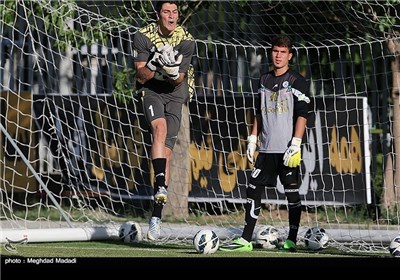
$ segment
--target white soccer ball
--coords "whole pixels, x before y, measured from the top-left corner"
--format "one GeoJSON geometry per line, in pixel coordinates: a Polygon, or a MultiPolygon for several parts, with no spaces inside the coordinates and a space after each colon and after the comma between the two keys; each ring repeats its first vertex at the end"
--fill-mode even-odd
{"type": "Polygon", "coordinates": [[[394,257],[400,257],[400,235],[399,235],[395,237],[391,240],[389,247],[389,250],[390,254],[394,257]]]}
{"type": "Polygon", "coordinates": [[[141,227],[137,222],[129,221],[122,224],[119,229],[119,236],[120,240],[126,243],[136,243],[142,241],[143,238],[142,233],[141,227]]]}
{"type": "Polygon", "coordinates": [[[204,229],[197,232],[193,239],[193,245],[196,251],[201,254],[212,254],[216,252],[218,250],[219,246],[219,238],[215,232],[209,229],[204,229]]]}
{"type": "Polygon", "coordinates": [[[311,227],[313,228],[309,228],[305,234],[304,238],[304,242],[307,248],[311,250],[320,250],[327,247],[328,245],[329,240],[329,236],[323,228],[317,227],[311,227]]]}
{"type": "Polygon", "coordinates": [[[274,227],[269,225],[262,225],[257,231],[255,235],[255,243],[265,249],[273,249],[277,247],[281,241],[280,234],[277,228],[274,227]]]}

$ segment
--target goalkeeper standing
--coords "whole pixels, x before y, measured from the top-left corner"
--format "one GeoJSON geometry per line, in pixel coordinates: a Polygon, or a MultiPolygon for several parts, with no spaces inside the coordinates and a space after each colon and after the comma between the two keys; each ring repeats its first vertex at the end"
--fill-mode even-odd
{"type": "Polygon", "coordinates": [[[300,178],[299,174],[301,158],[301,145],[307,122],[309,96],[309,88],[304,77],[289,68],[289,62],[293,56],[291,40],[285,36],[280,36],[273,39],[271,53],[273,65],[273,70],[261,76],[259,80],[256,110],[251,134],[248,138],[247,155],[249,162],[253,164],[254,157],[259,135],[260,137],[259,152],[246,189],[247,198],[244,230],[240,238],[236,239],[230,244],[221,246],[221,250],[230,251],[239,251],[243,252],[252,251],[253,247],[251,241],[261,207],[261,196],[266,186],[276,186],[278,176],[283,185],[288,204],[289,228],[288,236],[282,248],[291,251],[296,251],[296,243],[302,208],[299,192],[300,178]]]}
{"type": "Polygon", "coordinates": [[[172,153],[180,127],[183,104],[187,103],[190,97],[188,81],[188,73],[195,46],[194,38],[182,26],[178,25],[179,13],[178,7],[179,1],[156,1],[157,21],[142,28],[136,33],[134,39],[135,61],[137,88],[142,97],[144,114],[151,127],[152,137],[151,158],[155,176],[154,185],[154,200],[152,216],[150,220],[147,236],[149,240],[159,239],[162,209],[167,200],[168,190],[168,183],[172,153]]]}

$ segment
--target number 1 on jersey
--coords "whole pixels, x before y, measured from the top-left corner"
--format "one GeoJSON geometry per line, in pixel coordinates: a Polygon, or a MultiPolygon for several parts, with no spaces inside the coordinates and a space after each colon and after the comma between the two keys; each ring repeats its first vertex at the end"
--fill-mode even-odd
{"type": "Polygon", "coordinates": [[[151,116],[154,116],[154,112],[153,107],[151,104],[148,109],[151,111],[151,116]]]}

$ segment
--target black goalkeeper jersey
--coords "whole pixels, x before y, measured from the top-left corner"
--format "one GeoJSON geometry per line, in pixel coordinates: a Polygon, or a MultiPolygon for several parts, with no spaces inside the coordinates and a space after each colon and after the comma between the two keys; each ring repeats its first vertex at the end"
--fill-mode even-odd
{"type": "Polygon", "coordinates": [[[308,113],[309,93],[309,88],[305,78],[293,70],[289,70],[281,76],[275,76],[273,70],[267,73],[262,75],[259,80],[258,91],[258,96],[256,106],[256,114],[261,114],[262,124],[262,129],[260,137],[260,147],[259,151],[263,153],[284,153],[293,136],[295,121],[298,116],[307,117],[308,113]]]}

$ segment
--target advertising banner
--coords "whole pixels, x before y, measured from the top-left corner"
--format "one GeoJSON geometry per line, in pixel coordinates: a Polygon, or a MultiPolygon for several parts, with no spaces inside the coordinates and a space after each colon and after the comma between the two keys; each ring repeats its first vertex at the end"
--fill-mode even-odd
{"type": "MultiPolygon", "coordinates": [[[[370,192],[368,136],[367,117],[368,108],[366,98],[354,97],[338,98],[328,97],[320,98],[311,99],[306,135],[303,140],[301,173],[302,179],[300,190],[305,205],[326,204],[337,205],[370,203],[370,192]]],[[[193,182],[190,197],[195,201],[204,201],[207,197],[210,201],[227,200],[233,202],[245,198],[246,182],[251,170],[246,157],[247,136],[250,131],[254,113],[253,98],[233,97],[211,97],[191,105],[192,137],[191,154],[195,162],[192,166],[193,182]]],[[[278,181],[278,187],[267,187],[262,200],[266,203],[286,203],[283,187],[278,181]]]]}
{"type": "MultiPolygon", "coordinates": [[[[73,184],[86,190],[129,199],[150,199],[153,193],[150,160],[151,136],[140,105],[134,102],[125,105],[117,104],[113,96],[67,95],[33,95],[33,116],[36,134],[34,139],[42,137],[54,156],[58,158],[63,179],[73,180],[73,184]]],[[[369,141],[366,98],[354,97],[339,98],[325,97],[311,99],[306,135],[303,140],[301,172],[302,180],[300,191],[304,205],[326,204],[337,205],[370,203],[369,152],[369,141]]],[[[190,120],[190,143],[189,148],[191,183],[189,187],[189,201],[216,202],[214,201],[244,202],[246,198],[246,185],[251,169],[246,157],[247,136],[251,128],[254,112],[254,99],[250,96],[199,97],[189,104],[190,120]]],[[[282,185],[278,181],[277,187],[266,187],[262,202],[286,204],[282,185]]],[[[13,163],[18,171],[25,164],[17,160],[13,163]]],[[[16,125],[27,126],[15,120],[16,125]]],[[[38,153],[38,149],[31,149],[30,152],[38,153]]],[[[10,154],[3,150],[2,155],[10,154]]],[[[6,117],[11,117],[9,112],[6,117]]]]}

